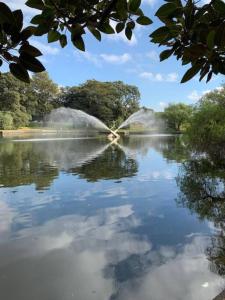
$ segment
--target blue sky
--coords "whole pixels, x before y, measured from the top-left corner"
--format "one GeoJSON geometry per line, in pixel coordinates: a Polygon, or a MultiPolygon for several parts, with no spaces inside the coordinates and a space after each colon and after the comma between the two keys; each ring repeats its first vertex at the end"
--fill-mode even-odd
{"type": "MultiPolygon", "coordinates": [[[[204,82],[200,83],[197,78],[193,78],[190,82],[183,84],[179,83],[187,67],[183,67],[175,58],[171,58],[163,62],[159,62],[158,54],[163,50],[150,42],[149,34],[161,24],[154,17],[154,13],[163,1],[155,0],[143,0],[142,7],[146,15],[150,17],[154,20],[154,24],[146,27],[142,26],[138,26],[135,30],[133,38],[130,43],[123,34],[115,35],[105,35],[100,43],[89,34],[85,35],[86,49],[85,53],[76,50],[71,44],[62,50],[57,43],[47,44],[47,37],[33,38],[32,44],[38,46],[43,53],[43,62],[52,79],[60,85],[65,86],[71,86],[80,84],[89,79],[94,79],[102,81],[110,81],[121,80],[126,83],[135,85],[139,88],[141,95],[141,105],[153,108],[158,111],[163,109],[169,103],[183,102],[189,104],[195,103],[204,93],[221,85],[224,80],[222,76],[214,76],[212,80],[207,84],[204,82]]],[[[22,8],[28,21],[33,14],[32,10],[24,6],[25,0],[4,0],[12,9],[22,8]]]]}

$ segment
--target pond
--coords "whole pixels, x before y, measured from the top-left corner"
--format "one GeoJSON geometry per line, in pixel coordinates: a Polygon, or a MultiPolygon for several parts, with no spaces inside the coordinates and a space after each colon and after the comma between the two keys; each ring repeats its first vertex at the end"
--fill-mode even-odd
{"type": "MultiPolygon", "coordinates": [[[[206,184],[208,190],[217,195],[223,193],[224,181],[217,182],[218,176],[211,179],[207,170],[207,175],[196,173],[191,161],[187,161],[188,153],[180,138],[175,136],[129,136],[113,144],[102,138],[47,139],[5,140],[0,143],[0,299],[9,300],[15,299],[20,300],[89,300],[137,300],[211,300],[225,288],[223,276],[225,272],[224,255],[220,261],[213,259],[225,254],[225,247],[221,226],[225,212],[225,205],[219,204],[214,208],[209,202],[213,200],[208,196],[203,200],[206,184]],[[218,254],[217,244],[222,245],[218,254]]],[[[216,203],[223,203],[218,198],[216,203]]]]}

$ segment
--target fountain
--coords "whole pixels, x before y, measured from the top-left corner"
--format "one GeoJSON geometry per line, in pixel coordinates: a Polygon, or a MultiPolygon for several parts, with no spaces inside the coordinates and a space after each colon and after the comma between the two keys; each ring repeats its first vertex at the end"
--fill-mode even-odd
{"type": "Polygon", "coordinates": [[[52,127],[56,128],[61,131],[66,129],[68,130],[72,129],[79,130],[85,130],[90,131],[95,130],[103,132],[108,133],[108,137],[111,141],[118,140],[120,136],[117,132],[121,129],[126,128],[133,124],[141,124],[145,128],[153,128],[157,122],[155,118],[152,110],[143,108],[133,114],[126,120],[114,131],[107,126],[101,121],[95,117],[88,114],[80,110],[73,109],[69,108],[62,107],[54,110],[47,116],[46,121],[48,127],[52,127]]]}

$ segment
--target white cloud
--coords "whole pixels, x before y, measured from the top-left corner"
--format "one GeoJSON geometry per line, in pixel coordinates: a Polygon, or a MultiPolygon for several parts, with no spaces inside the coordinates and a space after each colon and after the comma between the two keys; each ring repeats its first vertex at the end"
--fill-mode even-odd
{"type": "Polygon", "coordinates": [[[154,4],[158,1],[156,0],[143,0],[143,3],[147,5],[154,6],[154,4]]]}
{"type": "Polygon", "coordinates": [[[213,91],[217,91],[219,93],[222,89],[223,91],[223,87],[219,86],[220,87],[217,87],[211,90],[207,90],[200,92],[196,91],[198,90],[194,90],[186,97],[189,99],[195,102],[197,102],[201,98],[207,94],[213,91]]]}
{"type": "Polygon", "coordinates": [[[107,39],[115,41],[121,41],[131,46],[133,46],[137,44],[137,39],[135,34],[133,33],[131,40],[128,40],[127,37],[126,37],[124,32],[121,32],[121,33],[109,35],[106,35],[107,39]]]}
{"type": "Polygon", "coordinates": [[[168,103],[162,101],[162,102],[159,103],[160,109],[163,110],[168,106],[168,103]]]}
{"type": "Polygon", "coordinates": [[[101,62],[98,56],[98,55],[92,53],[87,51],[83,52],[79,51],[80,52],[76,51],[75,54],[77,56],[80,58],[83,58],[92,63],[98,67],[102,66],[101,65],[101,62]]]}
{"type": "Polygon", "coordinates": [[[199,93],[195,90],[194,90],[188,95],[188,99],[189,99],[195,102],[199,100],[201,98],[201,94],[199,93]]]}
{"type": "Polygon", "coordinates": [[[55,55],[59,53],[59,49],[56,47],[52,47],[54,46],[47,45],[39,41],[35,40],[31,40],[31,44],[36,47],[45,55],[55,55]]]}
{"type": "Polygon", "coordinates": [[[159,73],[153,74],[155,73],[149,72],[143,72],[138,75],[142,78],[144,78],[152,81],[161,82],[176,82],[178,77],[178,74],[176,73],[163,74],[159,73]]]}
{"type": "Polygon", "coordinates": [[[155,51],[154,50],[149,52],[146,54],[147,57],[154,61],[159,61],[159,54],[155,51]]]}
{"type": "Polygon", "coordinates": [[[176,82],[178,79],[178,74],[174,72],[173,73],[169,73],[167,76],[167,81],[170,82],[176,82]]]}
{"type": "Polygon", "coordinates": [[[105,61],[109,63],[122,64],[127,62],[131,60],[131,55],[127,53],[125,53],[121,55],[107,54],[100,54],[100,57],[105,61]]]}
{"type": "Polygon", "coordinates": [[[132,58],[130,54],[126,53],[120,55],[112,54],[95,54],[87,51],[85,52],[79,52],[75,51],[74,54],[79,60],[83,60],[84,59],[92,63],[98,67],[101,67],[104,61],[105,62],[113,64],[123,64],[131,60],[131,58],[132,58]]]}

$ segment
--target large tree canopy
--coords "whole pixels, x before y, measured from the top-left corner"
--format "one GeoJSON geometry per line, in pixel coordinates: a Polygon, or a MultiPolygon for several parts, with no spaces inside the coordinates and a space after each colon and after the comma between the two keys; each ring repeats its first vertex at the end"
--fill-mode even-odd
{"type": "MultiPolygon", "coordinates": [[[[136,24],[145,25],[150,25],[153,21],[147,17],[141,9],[141,0],[93,0],[89,1],[79,0],[27,0],[26,5],[40,11],[31,19],[31,26],[23,28],[23,14],[21,10],[12,11],[5,3],[0,2],[0,65],[4,62],[9,63],[10,70],[14,76],[26,82],[30,81],[28,71],[41,72],[45,69],[37,58],[42,54],[38,49],[29,44],[30,36],[37,36],[48,35],[48,43],[59,41],[61,47],[66,47],[68,38],[70,38],[75,47],[82,51],[86,51],[83,37],[89,30],[100,42],[102,34],[114,34],[124,31],[127,38],[131,39],[136,24]],[[112,28],[112,21],[116,26],[112,28]]],[[[179,0],[166,0],[156,13],[157,17],[163,22],[163,26],[154,31],[150,36],[153,42],[168,48],[162,52],[160,56],[161,60],[167,59],[170,55],[174,55],[181,60],[183,65],[192,64],[183,77],[181,82],[187,81],[200,72],[200,81],[207,75],[207,81],[211,79],[212,74],[225,74],[225,6],[224,0],[213,0],[206,4],[201,6],[199,1],[188,0],[183,3],[179,0]]]]}
{"type": "Polygon", "coordinates": [[[88,80],[87,82],[79,86],[69,88],[65,88],[59,98],[59,105],[61,105],[75,109],[79,109],[98,118],[102,121],[109,126],[114,126],[116,127],[122,123],[126,118],[139,109],[139,105],[140,95],[138,88],[134,86],[125,84],[121,81],[111,82],[102,82],[94,80],[88,80]]]}

